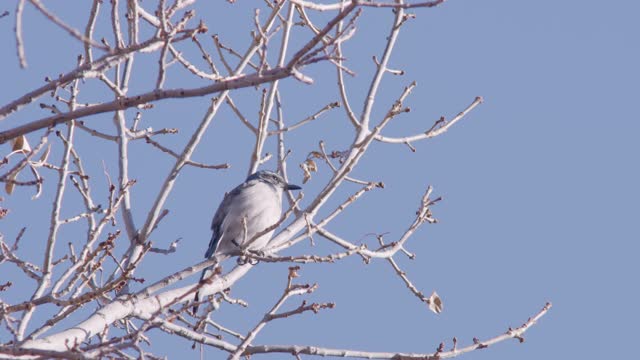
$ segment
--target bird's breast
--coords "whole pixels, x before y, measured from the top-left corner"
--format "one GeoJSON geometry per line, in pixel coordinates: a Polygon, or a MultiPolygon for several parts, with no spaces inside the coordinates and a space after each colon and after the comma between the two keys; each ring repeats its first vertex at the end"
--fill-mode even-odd
{"type": "MultiPolygon", "coordinates": [[[[281,193],[275,189],[270,185],[262,183],[258,183],[247,188],[240,192],[231,204],[223,225],[225,237],[233,238],[237,243],[242,245],[245,240],[251,239],[257,234],[276,224],[280,218],[282,213],[281,202],[281,193]],[[246,229],[244,223],[246,220],[246,229]]],[[[255,249],[263,247],[269,240],[273,233],[273,229],[252,242],[250,248],[255,249]]]]}

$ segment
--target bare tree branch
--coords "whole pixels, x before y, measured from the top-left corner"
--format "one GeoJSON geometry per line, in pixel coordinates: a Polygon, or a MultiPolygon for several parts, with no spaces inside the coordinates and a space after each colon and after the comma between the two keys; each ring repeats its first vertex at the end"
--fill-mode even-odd
{"type": "MultiPolygon", "coordinates": [[[[410,116],[409,98],[417,83],[410,78],[402,88],[385,80],[405,73],[393,57],[402,27],[416,16],[404,10],[437,7],[445,0],[423,1],[343,0],[330,3],[311,0],[263,1],[254,10],[240,4],[230,5],[248,11],[243,28],[250,37],[243,50],[237,45],[242,38],[211,22],[210,13],[196,13],[196,0],[111,0],[109,11],[101,11],[103,0],[88,2],[80,31],[44,7],[42,0],[28,0],[39,12],[24,11],[26,0],[16,1],[16,55],[21,68],[27,68],[23,35],[30,41],[29,48],[42,47],[42,40],[28,35],[43,20],[69,33],[61,38],[80,45],[79,54],[66,73],[47,68],[48,73],[58,74],[0,107],[0,143],[10,143],[8,153],[0,159],[0,179],[8,196],[23,196],[18,185],[35,187],[36,195],[16,209],[0,208],[0,218],[16,236],[12,246],[0,232],[0,262],[12,268],[0,288],[0,358],[163,358],[155,353],[158,330],[168,337],[179,337],[234,359],[275,353],[300,359],[303,355],[387,359],[440,359],[456,357],[513,338],[524,342],[523,334],[550,310],[550,303],[521,326],[483,341],[476,338],[459,348],[457,339],[418,353],[373,351],[306,344],[259,344],[260,335],[273,330],[269,323],[334,307],[333,303],[306,302],[318,286],[295,283],[305,263],[322,268],[353,256],[368,263],[382,260],[409,292],[436,314],[445,308],[437,292],[427,295],[420,289],[430,285],[405,273],[400,257],[420,262],[419,251],[410,252],[412,238],[424,224],[437,224],[434,207],[441,199],[430,186],[404,206],[416,211],[388,234],[376,234],[374,229],[344,229],[340,219],[363,215],[355,203],[386,188],[381,180],[387,168],[363,165],[365,156],[379,157],[385,147],[370,151],[377,142],[404,144],[414,151],[413,143],[444,134],[483,102],[480,96],[450,120],[442,117],[421,133],[387,137],[385,130],[396,118],[410,116]],[[287,201],[279,219],[249,238],[246,229],[250,218],[244,217],[245,245],[228,251],[233,260],[186,261],[179,271],[150,267],[154,260],[177,261],[178,243],[195,224],[168,229],[175,216],[183,221],[193,209],[168,201],[181,181],[194,179],[185,168],[198,167],[198,174],[230,167],[226,160],[234,160],[234,169],[251,174],[267,165],[276,168],[286,182],[296,183],[301,171],[306,195],[285,192],[287,201]],[[234,293],[235,284],[254,268],[261,269],[275,263],[291,263],[285,287],[271,306],[252,318],[248,329],[216,315],[229,307],[250,308],[255,299],[234,293]],[[361,42],[376,66],[372,75],[353,82],[357,65],[346,57],[353,42],[361,42]],[[190,106],[177,118],[168,119],[161,105],[158,111],[145,111],[173,99],[204,97],[204,102],[175,101],[176,106],[190,106]],[[361,18],[372,12],[381,15],[375,26],[388,26],[385,36],[375,38],[361,18]],[[235,116],[242,125],[227,135],[214,119],[235,116]],[[223,152],[211,155],[211,147],[200,147],[211,140],[224,142],[223,152]],[[318,78],[336,71],[332,86],[315,86],[318,78]],[[254,249],[257,239],[278,230],[267,245],[254,249]],[[343,107],[340,126],[329,120],[335,107],[343,107]],[[33,229],[49,229],[41,242],[25,243],[39,237],[33,229]],[[300,106],[317,96],[318,109],[300,106]],[[212,274],[199,282],[196,275],[209,268],[212,274]],[[47,115],[33,121],[33,111],[45,111],[47,115]],[[16,286],[34,280],[31,291],[16,286]],[[300,304],[289,304],[295,296],[304,296],[300,304]],[[237,153],[247,161],[236,166],[237,153]],[[350,239],[355,230],[367,235],[350,239]],[[303,84],[280,81],[292,77],[303,84]],[[392,104],[378,112],[379,103],[392,104]],[[313,247],[323,241],[331,248],[313,247]],[[189,311],[200,304],[204,312],[189,311]],[[398,92],[395,98],[387,96],[389,90],[398,92]],[[210,164],[221,155],[221,164],[210,164]]],[[[217,180],[199,198],[224,191],[217,180]]],[[[30,57],[36,66],[44,60],[30,57]]]]}

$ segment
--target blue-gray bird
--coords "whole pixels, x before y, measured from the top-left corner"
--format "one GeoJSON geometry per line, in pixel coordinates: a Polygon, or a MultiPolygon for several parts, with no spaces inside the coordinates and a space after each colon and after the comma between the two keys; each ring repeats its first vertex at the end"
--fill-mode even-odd
{"type": "MultiPolygon", "coordinates": [[[[225,195],[213,218],[211,227],[213,232],[208,248],[205,254],[205,258],[215,257],[217,264],[228,258],[235,252],[241,249],[260,250],[269,242],[275,229],[267,232],[252,241],[252,237],[274,225],[280,220],[282,212],[282,195],[285,190],[300,190],[299,186],[287,183],[280,175],[271,171],[263,170],[251,175],[241,184],[225,195]]],[[[210,277],[216,265],[213,265],[203,270],[200,281],[210,277]]],[[[196,292],[195,301],[199,302],[199,292],[196,292]]],[[[197,312],[197,304],[193,310],[197,312]]]]}

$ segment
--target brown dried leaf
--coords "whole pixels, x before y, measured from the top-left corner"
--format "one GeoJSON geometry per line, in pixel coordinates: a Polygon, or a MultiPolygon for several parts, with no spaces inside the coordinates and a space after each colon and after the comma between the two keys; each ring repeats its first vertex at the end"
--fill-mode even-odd
{"type": "Polygon", "coordinates": [[[443,304],[441,299],[435,291],[434,291],[429,298],[428,305],[429,309],[435,313],[438,314],[442,312],[443,308],[443,304]]]}
{"type": "Polygon", "coordinates": [[[309,159],[305,161],[307,163],[308,167],[311,172],[317,172],[317,165],[313,160],[309,159]]]}
{"type": "Polygon", "coordinates": [[[311,159],[307,159],[302,164],[301,162],[300,167],[303,171],[303,184],[306,184],[311,177],[311,173],[313,172],[317,172],[317,164],[311,159]]]}
{"type": "Polygon", "coordinates": [[[290,280],[291,279],[296,278],[300,276],[297,271],[300,270],[300,266],[291,266],[293,267],[289,267],[289,272],[288,276],[290,280]]]}
{"type": "MultiPolygon", "coordinates": [[[[18,153],[23,153],[26,157],[32,150],[25,136],[21,135],[11,140],[12,147],[12,151],[10,155],[18,153]]],[[[22,169],[22,168],[6,177],[5,190],[7,194],[11,195],[15,187],[14,181],[16,180],[18,174],[22,169]]]]}
{"type": "Polygon", "coordinates": [[[21,136],[15,138],[11,140],[12,146],[12,151],[15,152],[21,152],[27,155],[30,151],[31,153],[31,148],[25,136],[21,134],[21,136]]]}
{"type": "Polygon", "coordinates": [[[323,158],[323,154],[317,151],[312,151],[308,154],[308,158],[323,158]]]}

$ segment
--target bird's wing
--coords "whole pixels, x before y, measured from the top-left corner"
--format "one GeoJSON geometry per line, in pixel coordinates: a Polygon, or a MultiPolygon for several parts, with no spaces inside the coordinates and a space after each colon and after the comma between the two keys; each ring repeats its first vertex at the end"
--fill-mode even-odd
{"type": "Polygon", "coordinates": [[[239,194],[245,189],[254,185],[254,182],[250,182],[241,184],[225,195],[224,199],[220,204],[213,218],[211,228],[213,232],[208,248],[205,254],[205,258],[209,258],[214,255],[225,232],[225,222],[228,212],[231,207],[230,205],[239,194]]]}
{"type": "Polygon", "coordinates": [[[228,205],[230,197],[230,193],[226,194],[223,200],[219,206],[213,218],[211,228],[213,233],[207,250],[205,254],[205,258],[210,258],[215,252],[218,246],[220,239],[223,234],[222,227],[222,223],[226,215],[226,209],[228,209],[228,205]]]}

